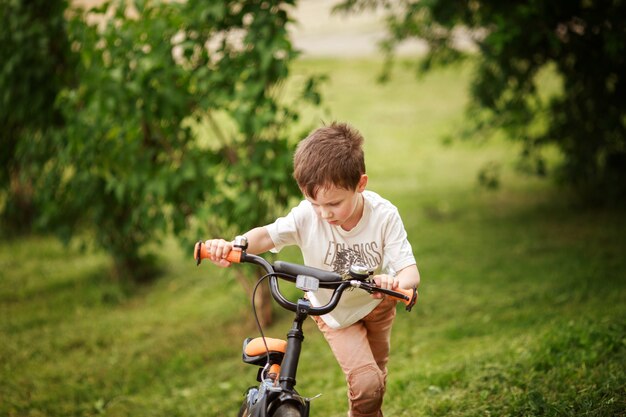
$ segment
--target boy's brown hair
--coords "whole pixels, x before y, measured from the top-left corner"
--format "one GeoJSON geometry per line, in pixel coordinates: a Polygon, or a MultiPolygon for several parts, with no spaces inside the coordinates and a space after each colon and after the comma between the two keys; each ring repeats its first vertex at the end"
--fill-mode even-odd
{"type": "Polygon", "coordinates": [[[325,126],[317,129],[298,144],[294,157],[294,171],[293,175],[303,193],[309,197],[315,198],[318,190],[333,186],[349,190],[356,190],[361,177],[365,172],[365,164],[362,146],[364,140],[362,135],[355,129],[344,123],[333,122],[330,126],[325,126]]]}

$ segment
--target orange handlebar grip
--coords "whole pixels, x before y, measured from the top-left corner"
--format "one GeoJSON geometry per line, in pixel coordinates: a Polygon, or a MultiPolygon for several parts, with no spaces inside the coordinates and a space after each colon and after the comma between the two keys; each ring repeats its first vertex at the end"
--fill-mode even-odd
{"type": "Polygon", "coordinates": [[[406,311],[410,311],[417,301],[418,297],[418,293],[416,288],[406,289],[397,288],[394,291],[404,294],[408,299],[402,299],[397,297],[393,297],[403,302],[406,306],[406,311]]]}
{"type": "MultiPolygon", "coordinates": [[[[204,243],[200,241],[195,244],[194,251],[194,258],[197,262],[197,265],[199,265],[202,259],[207,259],[211,257],[204,243]]],[[[242,249],[235,248],[230,251],[225,259],[232,263],[240,263],[242,256],[242,249]]]]}

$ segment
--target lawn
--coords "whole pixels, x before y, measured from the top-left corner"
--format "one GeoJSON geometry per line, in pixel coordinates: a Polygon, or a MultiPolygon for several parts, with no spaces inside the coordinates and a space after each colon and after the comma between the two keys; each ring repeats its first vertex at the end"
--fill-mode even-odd
{"type": "MultiPolygon", "coordinates": [[[[380,63],[373,60],[301,60],[295,68],[294,83],[308,72],[328,72],[325,111],[307,111],[304,122],[343,120],[354,124],[365,136],[370,187],[398,205],[423,276],[419,303],[410,314],[400,310],[394,328],[385,413],[389,416],[615,416],[626,415],[626,218],[622,209],[589,208],[548,181],[526,177],[515,172],[517,149],[511,143],[497,140],[484,144],[457,142],[445,146],[440,137],[454,134],[467,100],[468,71],[464,67],[437,72],[417,82],[409,68],[399,65],[389,85],[374,82],[380,63]],[[476,171],[488,161],[501,161],[503,187],[492,192],[479,188],[476,181],[476,171]]],[[[168,241],[161,251],[166,274],[153,285],[132,289],[109,280],[110,260],[101,253],[65,247],[47,235],[0,241],[0,416],[235,416],[243,391],[254,382],[255,370],[240,361],[241,340],[256,333],[246,296],[228,271],[205,265],[195,267],[190,250],[168,241]]],[[[297,386],[304,396],[324,395],[313,401],[312,416],[346,416],[345,382],[322,336],[309,321],[297,386]]],[[[278,310],[276,323],[266,331],[269,336],[283,337],[291,323],[289,315],[278,310]]],[[[288,260],[300,259],[296,250],[285,250],[279,257],[288,260]]]]}

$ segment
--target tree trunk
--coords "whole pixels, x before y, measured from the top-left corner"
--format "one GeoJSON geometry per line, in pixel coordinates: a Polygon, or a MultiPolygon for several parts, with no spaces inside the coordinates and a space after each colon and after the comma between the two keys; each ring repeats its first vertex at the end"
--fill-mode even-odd
{"type": "Polygon", "coordinates": [[[32,183],[29,179],[21,178],[19,166],[9,171],[9,192],[2,220],[4,224],[5,229],[13,233],[20,234],[31,232],[36,214],[33,200],[34,194],[32,183]]]}
{"type": "MultiPolygon", "coordinates": [[[[272,324],[273,320],[272,299],[267,278],[257,288],[255,296],[255,307],[259,321],[262,327],[266,327],[272,324]]],[[[235,274],[236,278],[244,289],[250,301],[252,298],[253,291],[257,281],[265,274],[259,273],[254,276],[246,275],[242,270],[237,270],[235,274]]]]}

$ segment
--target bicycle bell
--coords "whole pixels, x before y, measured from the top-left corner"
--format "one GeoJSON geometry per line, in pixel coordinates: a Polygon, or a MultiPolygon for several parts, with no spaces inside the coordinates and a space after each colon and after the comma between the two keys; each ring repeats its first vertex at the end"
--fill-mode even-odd
{"type": "Polygon", "coordinates": [[[365,265],[361,264],[354,264],[350,266],[349,274],[350,276],[355,279],[360,280],[365,280],[369,277],[370,273],[368,268],[365,265]]]}
{"type": "Polygon", "coordinates": [[[234,240],[233,245],[235,248],[239,248],[243,250],[246,250],[248,246],[248,239],[244,236],[236,236],[234,240]]]}

